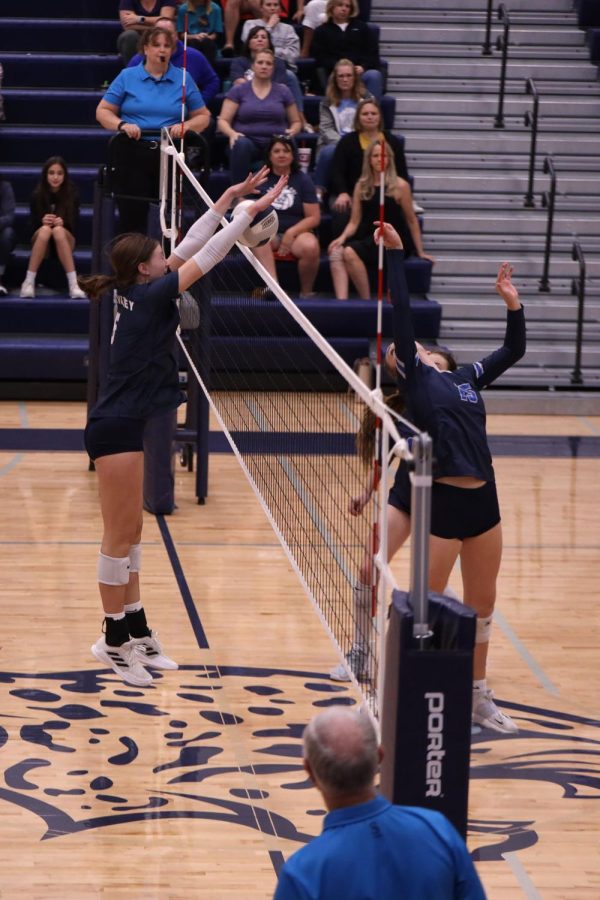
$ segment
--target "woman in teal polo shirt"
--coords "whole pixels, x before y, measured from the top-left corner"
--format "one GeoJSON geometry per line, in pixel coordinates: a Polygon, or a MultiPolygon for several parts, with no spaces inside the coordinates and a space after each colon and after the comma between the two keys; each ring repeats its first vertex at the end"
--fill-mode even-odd
{"type": "MultiPolygon", "coordinates": [[[[168,127],[172,138],[180,138],[182,134],[181,114],[182,106],[183,71],[169,63],[176,44],[176,36],[157,27],[149,31],[143,40],[144,61],[138,66],[123,69],[111,84],[97,107],[96,116],[98,122],[105,128],[123,134],[114,145],[112,155],[116,161],[116,189],[120,220],[119,232],[146,231],[148,198],[158,198],[158,182],[160,161],[159,140],[161,128],[168,127]],[[127,198],[118,199],[119,193],[128,194],[127,198]]],[[[188,143],[195,143],[194,136],[204,131],[210,123],[210,114],[195,83],[189,76],[186,80],[185,124],[184,129],[188,143]]]]}

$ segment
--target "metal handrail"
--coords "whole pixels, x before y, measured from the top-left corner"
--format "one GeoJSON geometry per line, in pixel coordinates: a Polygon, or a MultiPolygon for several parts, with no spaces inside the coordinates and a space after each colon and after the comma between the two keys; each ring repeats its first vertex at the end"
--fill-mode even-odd
{"type": "Polygon", "coordinates": [[[583,379],[581,369],[582,342],[583,332],[583,322],[585,299],[585,291],[586,265],[584,256],[581,246],[578,241],[574,241],[572,248],[572,259],[579,263],[579,273],[577,278],[573,279],[572,288],[572,293],[578,295],[578,303],[575,356],[575,366],[571,376],[571,383],[577,385],[583,385],[583,379]]]}
{"type": "Polygon", "coordinates": [[[491,25],[493,4],[493,0],[488,0],[487,4],[485,37],[482,49],[482,55],[488,56],[492,55],[491,40],[491,25]]]}
{"type": "Polygon", "coordinates": [[[498,108],[494,123],[494,127],[499,128],[504,128],[504,117],[503,112],[505,88],[507,60],[509,42],[510,22],[509,12],[505,5],[501,3],[498,8],[497,16],[499,21],[504,22],[504,27],[503,34],[498,36],[496,44],[498,50],[502,50],[498,108]]]}
{"type": "Polygon", "coordinates": [[[531,137],[528,180],[528,186],[524,201],[524,206],[528,208],[534,208],[535,204],[533,191],[536,149],[538,127],[539,95],[533,78],[526,78],[525,93],[533,97],[533,107],[531,113],[527,111],[524,117],[524,123],[526,127],[531,127],[531,137]]]}
{"type": "Polygon", "coordinates": [[[544,166],[543,168],[544,174],[550,174],[550,191],[542,193],[542,206],[548,209],[543,274],[538,288],[540,292],[550,292],[549,275],[549,267],[553,226],[556,186],[556,173],[552,157],[549,156],[544,159],[544,166]]]}

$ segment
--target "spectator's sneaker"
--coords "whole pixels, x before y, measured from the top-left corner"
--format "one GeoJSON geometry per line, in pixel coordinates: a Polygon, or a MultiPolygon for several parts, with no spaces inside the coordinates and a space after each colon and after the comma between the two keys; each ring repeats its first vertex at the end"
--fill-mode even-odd
{"type": "Polygon", "coordinates": [[[139,638],[131,638],[130,642],[134,649],[137,658],[146,666],[168,670],[174,670],[178,669],[178,664],[162,652],[162,647],[157,637],[156,632],[151,632],[150,636],[139,638]]]}
{"type": "Polygon", "coordinates": [[[420,214],[425,212],[425,211],[424,207],[419,204],[415,201],[413,199],[413,210],[416,214],[420,214]]]}
{"type": "Polygon", "coordinates": [[[514,721],[508,716],[499,710],[494,701],[491,690],[489,689],[482,693],[478,691],[473,693],[473,701],[472,722],[503,734],[514,734],[518,732],[518,727],[514,721]]]}
{"type": "Polygon", "coordinates": [[[107,645],[103,635],[91,648],[91,652],[97,660],[107,665],[128,684],[145,687],[151,684],[153,680],[152,675],[145,670],[135,651],[133,641],[129,641],[119,646],[107,645]]]}
{"type": "Polygon", "coordinates": [[[70,289],[69,294],[71,299],[87,299],[87,296],[83,290],[78,287],[80,286],[76,286],[70,289]]]}
{"type": "Polygon", "coordinates": [[[348,669],[352,671],[356,679],[360,680],[365,678],[367,674],[366,667],[367,654],[364,648],[359,644],[354,644],[346,655],[346,663],[341,663],[335,667],[330,672],[330,678],[335,681],[345,682],[349,682],[351,679],[348,669]]]}
{"type": "Polygon", "coordinates": [[[20,293],[20,297],[23,298],[31,299],[35,298],[35,283],[23,282],[21,286],[20,293]]]}
{"type": "Polygon", "coordinates": [[[8,292],[7,288],[0,282],[0,296],[7,296],[8,292]]]}

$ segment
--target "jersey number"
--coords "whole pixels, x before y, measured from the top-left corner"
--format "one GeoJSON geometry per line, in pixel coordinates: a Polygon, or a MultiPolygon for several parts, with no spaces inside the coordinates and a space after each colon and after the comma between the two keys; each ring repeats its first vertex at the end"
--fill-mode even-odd
{"type": "Polygon", "coordinates": [[[460,399],[465,402],[477,403],[478,399],[478,395],[468,382],[457,386],[460,395],[460,399]]]}
{"type": "Polygon", "coordinates": [[[110,341],[111,345],[114,343],[118,322],[120,318],[121,313],[119,309],[116,314],[115,317],[110,341]]]}

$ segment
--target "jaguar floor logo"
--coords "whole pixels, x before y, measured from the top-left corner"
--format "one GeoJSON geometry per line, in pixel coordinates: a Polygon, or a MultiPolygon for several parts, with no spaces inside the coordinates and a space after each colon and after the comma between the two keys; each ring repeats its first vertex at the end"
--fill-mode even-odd
{"type": "MultiPolygon", "coordinates": [[[[0,673],[0,762],[3,772],[0,801],[27,810],[43,824],[38,833],[45,840],[97,828],[144,819],[193,818],[215,820],[228,826],[253,829],[301,843],[320,831],[321,809],[312,790],[303,804],[297,801],[310,786],[302,766],[302,730],[311,714],[331,704],[356,704],[347,686],[332,683],[327,674],[295,670],[236,667],[185,666],[144,690],[128,687],[106,670],[36,674],[0,673]],[[243,726],[242,751],[237,752],[235,733],[237,725],[243,726]]],[[[566,801],[578,797],[600,799],[600,722],[531,706],[504,704],[520,723],[520,733],[510,738],[483,732],[473,738],[471,779],[542,781],[556,786],[566,801]]],[[[524,849],[538,841],[535,821],[470,821],[470,834],[477,859],[499,859],[504,852],[524,849]]]]}

